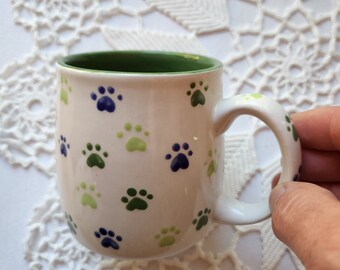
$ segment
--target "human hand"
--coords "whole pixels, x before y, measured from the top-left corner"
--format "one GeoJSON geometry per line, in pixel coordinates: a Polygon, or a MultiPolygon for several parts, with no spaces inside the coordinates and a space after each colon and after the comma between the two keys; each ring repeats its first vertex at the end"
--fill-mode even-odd
{"type": "Polygon", "coordinates": [[[273,189],[270,196],[270,204],[272,212],[272,224],[275,235],[295,252],[307,269],[323,269],[327,270],[340,269],[340,152],[340,107],[327,107],[296,114],[292,117],[300,138],[302,149],[302,163],[301,178],[299,182],[287,182],[280,184],[273,189]]]}

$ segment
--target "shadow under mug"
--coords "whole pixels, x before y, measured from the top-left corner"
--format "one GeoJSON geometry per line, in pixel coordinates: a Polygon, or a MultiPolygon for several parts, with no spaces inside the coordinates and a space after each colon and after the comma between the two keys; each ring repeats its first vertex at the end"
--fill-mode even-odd
{"type": "Polygon", "coordinates": [[[155,258],[173,255],[190,247],[203,237],[214,217],[222,222],[236,224],[247,224],[260,221],[270,216],[268,198],[258,203],[248,204],[231,197],[226,193],[223,178],[223,150],[221,136],[237,116],[244,114],[252,115],[260,119],[270,127],[278,140],[282,154],[282,165],[281,182],[298,178],[301,161],[300,143],[291,119],[278,103],[258,93],[239,95],[222,100],[222,63],[215,59],[203,56],[171,52],[129,51],[112,51],[108,52],[95,52],[66,56],[58,62],[58,95],[57,109],[56,150],[58,183],[62,206],[70,229],[79,242],[93,251],[109,256],[123,258],[155,258]]]}

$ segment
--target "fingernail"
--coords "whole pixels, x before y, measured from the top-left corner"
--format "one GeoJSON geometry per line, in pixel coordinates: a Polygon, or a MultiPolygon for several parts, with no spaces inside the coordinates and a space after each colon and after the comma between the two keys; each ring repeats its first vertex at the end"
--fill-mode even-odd
{"type": "Polygon", "coordinates": [[[286,186],[285,188],[284,184],[280,184],[273,188],[273,190],[271,192],[269,200],[269,204],[271,212],[273,211],[276,205],[276,203],[281,196],[286,190],[286,186]]]}

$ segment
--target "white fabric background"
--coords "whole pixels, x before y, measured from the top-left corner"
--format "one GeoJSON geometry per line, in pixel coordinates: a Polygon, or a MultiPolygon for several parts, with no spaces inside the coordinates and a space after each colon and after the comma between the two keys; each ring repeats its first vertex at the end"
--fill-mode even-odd
{"type": "MultiPolygon", "coordinates": [[[[225,64],[224,81],[224,97],[242,93],[260,92],[277,100],[291,113],[317,107],[340,104],[340,0],[334,0],[183,0],[179,1],[151,0],[82,0],[13,0],[1,2],[0,31],[1,46],[0,61],[0,185],[0,269],[206,269],[303,269],[302,265],[292,253],[272,235],[270,220],[250,226],[229,226],[216,224],[211,232],[193,248],[176,257],[157,261],[119,261],[93,254],[76,243],[69,232],[60,207],[55,187],[53,146],[56,88],[54,72],[56,59],[66,54],[97,50],[116,50],[137,49],[172,50],[204,54],[218,58],[225,64]]],[[[226,185],[232,194],[246,201],[255,201],[269,193],[271,179],[280,169],[279,165],[280,155],[275,138],[261,122],[245,116],[238,119],[226,136],[226,185]]]]}

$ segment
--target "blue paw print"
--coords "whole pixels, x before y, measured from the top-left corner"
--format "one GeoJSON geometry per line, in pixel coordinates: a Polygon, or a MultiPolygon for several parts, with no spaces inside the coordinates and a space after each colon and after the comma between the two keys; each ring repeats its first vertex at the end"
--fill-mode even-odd
{"type": "MultiPolygon", "coordinates": [[[[99,86],[98,88],[98,92],[101,97],[99,97],[97,93],[93,92],[91,94],[91,99],[95,101],[97,101],[97,109],[100,111],[106,111],[111,113],[115,111],[116,107],[116,105],[112,97],[109,96],[112,95],[115,93],[115,89],[114,88],[110,86],[106,89],[102,86],[99,86]],[[107,95],[106,93],[107,91],[107,95]]],[[[122,101],[123,97],[122,95],[117,95],[117,99],[120,101],[122,101]]]]}
{"type": "Polygon", "coordinates": [[[62,135],[61,135],[59,140],[60,146],[60,151],[63,156],[67,157],[68,149],[70,148],[70,144],[68,142],[67,144],[66,138],[67,137],[65,137],[62,135]]]}
{"type": "Polygon", "coordinates": [[[174,145],[173,143],[172,149],[176,155],[174,157],[170,154],[167,154],[165,157],[166,160],[168,160],[172,159],[172,161],[170,165],[170,169],[174,172],[176,172],[180,169],[187,169],[189,166],[189,161],[187,156],[192,156],[193,152],[189,149],[189,144],[187,143],[183,143],[182,146],[180,144],[176,143],[174,145]],[[181,149],[185,150],[186,154],[184,153],[178,153],[181,149]]]}
{"type": "Polygon", "coordinates": [[[103,238],[101,241],[101,245],[106,248],[110,248],[117,250],[119,249],[119,245],[118,242],[120,242],[123,240],[121,236],[117,235],[112,231],[101,227],[98,231],[95,231],[95,236],[99,239],[103,237],[103,238]]]}

